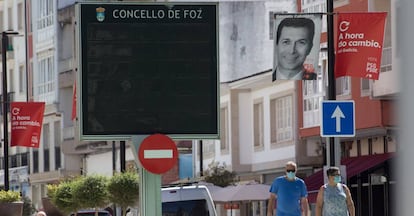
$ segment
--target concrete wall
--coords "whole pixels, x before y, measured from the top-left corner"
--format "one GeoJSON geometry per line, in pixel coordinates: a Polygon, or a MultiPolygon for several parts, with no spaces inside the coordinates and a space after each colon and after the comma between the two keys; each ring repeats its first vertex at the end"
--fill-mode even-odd
{"type": "Polygon", "coordinates": [[[220,81],[225,82],[248,76],[260,72],[273,68],[273,40],[270,39],[270,21],[269,16],[270,11],[277,12],[285,11],[292,12],[296,11],[296,2],[285,0],[274,0],[272,1],[242,1],[220,2],[219,12],[220,16],[220,41],[220,81]]]}

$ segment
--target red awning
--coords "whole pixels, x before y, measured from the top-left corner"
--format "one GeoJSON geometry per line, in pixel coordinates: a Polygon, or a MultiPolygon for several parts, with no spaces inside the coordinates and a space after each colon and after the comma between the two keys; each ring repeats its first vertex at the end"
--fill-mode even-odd
{"type": "MultiPolygon", "coordinates": [[[[351,157],[342,159],[341,164],[346,166],[347,176],[348,179],[354,176],[367,170],[375,167],[380,164],[381,164],[394,156],[394,153],[384,153],[386,154],[366,155],[367,156],[351,157]]],[[[321,170],[304,179],[306,185],[308,190],[308,199],[310,203],[315,203],[316,199],[317,193],[321,185],[323,185],[323,170],[321,170]]]]}
{"type": "Polygon", "coordinates": [[[308,202],[311,203],[316,203],[316,199],[318,191],[321,185],[323,185],[323,170],[321,170],[304,179],[305,183],[307,187],[308,193],[308,202]]]}
{"type": "Polygon", "coordinates": [[[347,178],[350,178],[356,175],[369,169],[373,168],[378,165],[381,164],[394,156],[394,154],[392,153],[387,153],[385,154],[381,154],[362,156],[356,157],[344,158],[341,162],[342,165],[346,165],[347,174],[347,178]]]}

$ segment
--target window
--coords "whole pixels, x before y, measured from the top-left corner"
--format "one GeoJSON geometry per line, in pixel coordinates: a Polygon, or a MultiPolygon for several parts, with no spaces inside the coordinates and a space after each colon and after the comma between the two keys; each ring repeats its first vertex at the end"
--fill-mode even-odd
{"type": "Polygon", "coordinates": [[[275,36],[274,35],[274,28],[275,14],[286,13],[288,12],[284,11],[270,11],[269,14],[269,39],[272,40],[273,40],[275,36]]]}
{"type": "Polygon", "coordinates": [[[25,15],[24,15],[25,13],[23,5],[23,3],[18,3],[18,7],[17,5],[18,10],[18,14],[17,18],[18,20],[17,22],[18,26],[18,30],[23,31],[23,29],[25,21],[24,18],[25,20],[25,15]]]}
{"type": "Polygon", "coordinates": [[[361,96],[369,96],[370,94],[370,81],[369,79],[365,79],[361,78],[361,96]]]}
{"type": "Polygon", "coordinates": [[[275,19],[274,16],[275,12],[270,11],[269,14],[269,39],[272,40],[274,39],[274,23],[275,19]]]}
{"type": "Polygon", "coordinates": [[[14,29],[13,22],[14,18],[13,20],[13,15],[12,8],[8,8],[8,29],[14,29]]]}
{"type": "Polygon", "coordinates": [[[323,98],[323,87],[322,80],[307,80],[303,82],[303,123],[304,127],[311,127],[320,125],[320,111],[319,107],[321,102],[323,98]]]}
{"type": "Polygon", "coordinates": [[[49,124],[44,124],[43,127],[43,136],[42,134],[43,140],[42,138],[43,142],[44,160],[43,158],[44,164],[44,171],[49,171],[50,169],[50,161],[49,157],[50,149],[50,129],[49,124]]]}
{"type": "Polygon", "coordinates": [[[203,149],[202,147],[203,151],[203,154],[204,158],[214,158],[215,154],[215,148],[216,144],[214,140],[202,140],[203,146],[202,145],[203,149]]]}
{"type": "Polygon", "coordinates": [[[11,163],[10,163],[9,167],[12,168],[17,167],[18,165],[18,156],[20,155],[11,155],[10,158],[11,163]]]}
{"type": "Polygon", "coordinates": [[[38,173],[39,171],[39,152],[37,148],[35,150],[34,148],[33,155],[33,173],[38,173]]]}
{"type": "Polygon", "coordinates": [[[14,71],[13,69],[9,69],[8,76],[9,76],[8,80],[9,78],[9,87],[7,87],[11,90],[10,91],[14,92],[16,88],[15,89],[14,80],[14,75],[15,77],[14,71]]]}
{"type": "Polygon", "coordinates": [[[350,95],[350,77],[340,77],[336,79],[336,95],[350,95]]]}
{"type": "Polygon", "coordinates": [[[349,0],[333,0],[334,6],[335,8],[343,6],[349,4],[349,0]]]}
{"type": "MultiPolygon", "coordinates": [[[[3,22],[0,22],[0,29],[3,30],[4,29],[3,24],[3,22]]],[[[4,12],[2,11],[0,11],[0,18],[4,19],[3,18],[3,16],[4,12]]]]}
{"type": "Polygon", "coordinates": [[[253,108],[254,112],[253,120],[254,122],[254,145],[255,149],[259,148],[264,146],[264,137],[263,133],[264,129],[263,110],[263,103],[261,102],[257,103],[255,103],[253,108]]]}
{"type": "Polygon", "coordinates": [[[385,72],[393,70],[392,69],[392,48],[390,47],[386,47],[388,48],[383,48],[381,62],[381,72],[385,72]]]}
{"type": "Polygon", "coordinates": [[[53,9],[54,5],[53,4],[53,0],[39,0],[38,7],[39,10],[38,29],[42,29],[47,27],[52,26],[53,22],[53,9]]]}
{"type": "Polygon", "coordinates": [[[24,69],[24,66],[19,66],[19,91],[20,93],[24,93],[25,92],[27,87],[27,82],[26,84],[27,80],[26,73],[24,69]]]}
{"type": "Polygon", "coordinates": [[[220,108],[220,147],[221,153],[228,153],[228,132],[229,128],[228,123],[228,109],[227,107],[224,107],[220,108]]]}
{"type": "Polygon", "coordinates": [[[54,144],[55,148],[55,169],[61,168],[61,134],[60,123],[61,122],[57,121],[55,122],[54,123],[54,130],[55,140],[54,144]]]}
{"type": "Polygon", "coordinates": [[[292,125],[293,121],[292,119],[293,111],[292,100],[292,96],[290,95],[279,98],[273,99],[270,102],[271,129],[271,143],[277,143],[287,141],[291,141],[293,137],[293,130],[292,125]]]}
{"type": "Polygon", "coordinates": [[[28,163],[29,158],[27,157],[29,157],[29,153],[27,151],[26,153],[22,153],[21,156],[21,166],[26,166],[30,163],[28,163]]]}
{"type": "Polygon", "coordinates": [[[54,101],[55,79],[54,71],[53,56],[49,56],[49,57],[41,59],[39,62],[38,68],[39,74],[37,87],[38,91],[39,100],[51,103],[54,101]]]}

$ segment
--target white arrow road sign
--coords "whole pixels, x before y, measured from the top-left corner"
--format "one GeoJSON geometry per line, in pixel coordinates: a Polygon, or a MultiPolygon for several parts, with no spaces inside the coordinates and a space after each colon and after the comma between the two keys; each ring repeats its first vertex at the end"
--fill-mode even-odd
{"type": "Polygon", "coordinates": [[[354,101],[350,100],[346,101],[328,100],[324,100],[321,104],[322,111],[321,114],[321,137],[355,137],[355,106],[354,101]]]}

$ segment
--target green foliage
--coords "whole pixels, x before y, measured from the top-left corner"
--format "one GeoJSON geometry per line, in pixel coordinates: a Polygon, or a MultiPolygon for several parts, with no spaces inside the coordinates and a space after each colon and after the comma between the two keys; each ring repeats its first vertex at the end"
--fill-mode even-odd
{"type": "Polygon", "coordinates": [[[108,178],[104,176],[98,175],[87,176],[82,178],[74,185],[73,192],[74,198],[79,202],[79,206],[83,208],[98,208],[105,207],[108,203],[108,191],[107,186],[108,182],[108,178]]]}
{"type": "Polygon", "coordinates": [[[6,191],[4,190],[0,190],[0,203],[7,203],[19,201],[21,200],[20,192],[16,191],[12,191],[10,190],[6,191]]]}
{"type": "Polygon", "coordinates": [[[79,180],[72,180],[68,181],[65,181],[60,183],[56,189],[54,193],[49,193],[49,189],[47,194],[52,195],[54,195],[50,197],[52,202],[57,208],[63,212],[68,214],[72,212],[76,212],[77,209],[81,209],[79,207],[79,202],[75,199],[73,195],[73,191],[75,186],[79,180]]]}
{"type": "Polygon", "coordinates": [[[76,212],[80,209],[89,209],[93,208],[97,209],[106,207],[111,202],[116,204],[123,208],[123,212],[126,212],[127,207],[134,206],[138,203],[139,197],[139,178],[137,172],[126,172],[124,173],[120,173],[110,178],[101,175],[81,176],[81,177],[64,181],[59,184],[47,186],[47,193],[53,205],[66,214],[76,212]]]}
{"type": "Polygon", "coordinates": [[[221,165],[217,162],[213,162],[209,164],[209,169],[205,171],[205,181],[221,187],[225,187],[234,183],[234,179],[236,175],[233,171],[231,172],[226,169],[226,164],[221,165]]]}
{"type": "Polygon", "coordinates": [[[122,208],[123,212],[126,212],[128,206],[135,206],[139,199],[139,178],[137,173],[133,172],[126,172],[124,173],[119,173],[113,176],[109,181],[108,187],[109,197],[110,201],[118,205],[122,208]]]}
{"type": "Polygon", "coordinates": [[[58,189],[59,185],[55,184],[48,184],[47,187],[47,193],[48,197],[52,199],[54,196],[55,198],[56,192],[58,189]]]}

